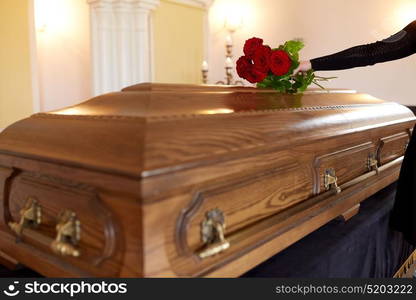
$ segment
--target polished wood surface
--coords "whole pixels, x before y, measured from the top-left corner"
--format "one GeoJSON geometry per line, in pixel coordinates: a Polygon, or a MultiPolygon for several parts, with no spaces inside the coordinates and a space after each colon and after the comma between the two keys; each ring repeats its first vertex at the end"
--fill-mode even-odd
{"type": "Polygon", "coordinates": [[[16,270],[19,266],[19,262],[14,258],[0,251],[0,265],[10,270],[16,270]]]}
{"type": "Polygon", "coordinates": [[[415,121],[413,113],[402,105],[346,90],[326,92],[314,90],[301,95],[283,95],[270,90],[259,90],[251,88],[152,84],[142,84],[127,88],[120,92],[103,95],[69,108],[35,115],[12,125],[0,134],[0,249],[13,258],[47,276],[127,276],[131,277],[180,276],[238,276],[337,216],[351,214],[361,201],[397,179],[401,161],[415,121]],[[66,210],[74,212],[81,225],[81,239],[72,245],[80,251],[80,257],[63,256],[52,251],[51,244],[56,238],[59,215],[66,210]],[[225,224],[225,238],[230,247],[216,255],[202,258],[198,255],[207,247],[202,238],[201,228],[212,210],[221,211],[225,224]],[[36,227],[24,229],[19,239],[9,226],[10,222],[18,222],[28,198],[35,199],[42,208],[42,223],[36,227]],[[334,174],[341,192],[337,194],[334,185],[325,186],[329,169],[334,174]],[[378,166],[368,164],[371,156],[378,166]]]}
{"type": "Polygon", "coordinates": [[[348,221],[349,220],[357,214],[359,213],[360,207],[360,203],[358,203],[358,204],[349,209],[341,215],[344,221],[348,221]]]}
{"type": "Polygon", "coordinates": [[[416,249],[415,251],[411,253],[411,254],[393,276],[395,278],[415,278],[416,270],[416,249]]]}

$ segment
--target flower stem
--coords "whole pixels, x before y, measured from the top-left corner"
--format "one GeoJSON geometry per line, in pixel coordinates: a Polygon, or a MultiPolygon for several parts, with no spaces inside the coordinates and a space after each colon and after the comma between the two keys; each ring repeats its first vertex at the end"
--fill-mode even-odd
{"type": "Polygon", "coordinates": [[[318,84],[316,80],[313,80],[312,82],[319,87],[324,90],[326,90],[325,87],[321,86],[323,85],[318,84]]]}

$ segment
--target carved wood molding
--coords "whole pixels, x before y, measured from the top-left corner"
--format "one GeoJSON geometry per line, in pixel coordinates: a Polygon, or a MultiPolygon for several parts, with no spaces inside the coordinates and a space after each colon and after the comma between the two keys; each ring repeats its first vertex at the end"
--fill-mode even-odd
{"type": "Polygon", "coordinates": [[[216,118],[231,118],[236,116],[261,114],[270,113],[292,111],[309,111],[332,110],[338,110],[363,107],[372,107],[376,104],[352,104],[350,105],[317,106],[305,107],[283,108],[240,111],[229,113],[207,114],[191,114],[171,115],[146,116],[134,116],[112,115],[70,115],[47,113],[38,113],[31,116],[33,118],[58,119],[73,119],[86,120],[90,119],[99,120],[99,119],[106,120],[133,120],[146,119],[151,121],[168,120],[175,120],[195,118],[213,119],[216,118]]]}
{"type": "Polygon", "coordinates": [[[7,227],[6,219],[10,217],[10,215],[6,206],[6,202],[9,196],[10,191],[8,187],[10,183],[11,178],[12,178],[16,175],[17,171],[14,169],[0,166],[0,227],[8,228],[7,227]]]}

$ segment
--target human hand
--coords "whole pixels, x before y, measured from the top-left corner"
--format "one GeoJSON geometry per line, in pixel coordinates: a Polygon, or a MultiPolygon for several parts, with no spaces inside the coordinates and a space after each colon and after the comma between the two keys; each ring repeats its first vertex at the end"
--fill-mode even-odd
{"type": "Polygon", "coordinates": [[[310,60],[306,60],[308,61],[301,61],[298,67],[293,71],[292,75],[295,75],[300,72],[305,72],[311,69],[312,67],[310,60]]]}

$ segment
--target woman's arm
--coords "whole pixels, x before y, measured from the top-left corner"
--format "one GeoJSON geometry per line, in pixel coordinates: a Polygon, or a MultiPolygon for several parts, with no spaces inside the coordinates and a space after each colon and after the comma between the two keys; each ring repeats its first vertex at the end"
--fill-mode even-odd
{"type": "Polygon", "coordinates": [[[384,40],[369,44],[357,46],[347,49],[337,53],[313,59],[309,61],[302,61],[297,71],[305,71],[311,68],[316,71],[323,70],[338,70],[371,65],[382,62],[390,61],[406,57],[412,54],[416,53],[416,21],[413,21],[402,30],[395,34],[384,40]]]}

